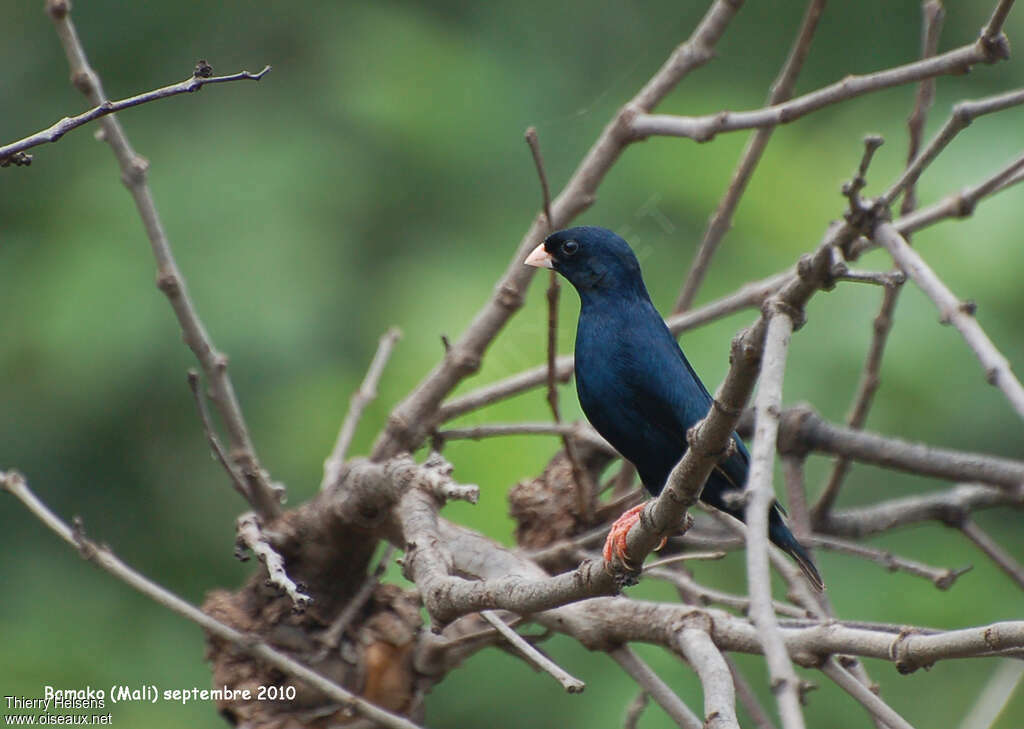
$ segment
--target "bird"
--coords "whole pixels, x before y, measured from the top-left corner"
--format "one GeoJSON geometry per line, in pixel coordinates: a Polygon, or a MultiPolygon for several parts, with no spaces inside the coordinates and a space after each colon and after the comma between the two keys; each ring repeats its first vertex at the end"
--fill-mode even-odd
{"type": "MultiPolygon", "coordinates": [[[[637,258],[627,242],[612,231],[601,227],[581,226],[553,232],[526,257],[525,265],[553,269],[575,287],[581,302],[575,342],[576,391],[585,416],[604,439],[633,464],[646,490],[654,497],[661,492],[671,471],[687,450],[687,431],[707,415],[713,400],[649,297],[637,258]]],[[[739,494],[746,484],[751,457],[741,438],[734,431],[732,452],[713,469],[699,497],[702,502],[744,521],[743,505],[726,497],[731,492],[739,494]]],[[[811,557],[786,524],[781,506],[775,501],[769,513],[768,539],[792,557],[815,588],[822,591],[825,585],[811,557]]],[[[627,511],[613,526],[603,552],[607,563],[615,555],[624,561],[625,536],[638,519],[643,504],[627,511]]]]}

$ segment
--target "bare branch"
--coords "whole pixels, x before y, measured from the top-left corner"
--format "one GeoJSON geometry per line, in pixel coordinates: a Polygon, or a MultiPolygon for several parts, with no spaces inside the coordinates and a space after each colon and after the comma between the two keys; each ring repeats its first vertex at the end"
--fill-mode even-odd
{"type": "Polygon", "coordinates": [[[238,545],[251,550],[265,567],[268,575],[268,581],[287,594],[291,600],[295,611],[302,611],[312,602],[312,598],[303,592],[303,589],[290,579],[286,571],[283,559],[269,543],[263,533],[259,518],[256,514],[250,512],[239,517],[236,525],[238,545]]]}
{"type": "Polygon", "coordinates": [[[806,405],[786,409],[782,417],[779,447],[783,453],[804,454],[811,451],[842,455],[861,462],[953,481],[977,481],[1003,487],[1014,493],[1024,482],[1024,462],[981,454],[944,449],[843,427],[826,422],[806,405]]]}
{"type": "Polygon", "coordinates": [[[1001,713],[1013,695],[1024,674],[1024,664],[1018,661],[1004,660],[999,663],[971,710],[960,725],[958,729],[991,729],[996,723],[1001,713]]]}
{"type": "Polygon", "coordinates": [[[206,437],[214,456],[222,466],[228,474],[236,491],[247,501],[251,503],[253,499],[249,491],[248,485],[230,462],[217,436],[204,398],[200,390],[199,375],[195,370],[189,369],[188,374],[188,383],[198,410],[206,437]]]}
{"type": "Polygon", "coordinates": [[[697,673],[703,686],[704,700],[704,729],[740,729],[735,709],[736,697],[732,674],[722,654],[712,640],[706,629],[691,624],[683,626],[678,635],[678,648],[697,673]]]}
{"type": "MultiPolygon", "coordinates": [[[[546,379],[548,403],[555,423],[560,424],[561,418],[557,385],[558,376],[557,371],[558,305],[561,288],[556,271],[550,270],[549,285],[546,294],[548,310],[546,379]]],[[[596,493],[585,471],[582,467],[573,441],[567,434],[562,434],[561,439],[571,467],[577,502],[577,511],[584,523],[590,523],[593,519],[593,501],[596,493]]],[[[535,127],[529,127],[525,136],[531,151],[542,190],[543,211],[547,222],[547,234],[553,233],[549,185],[535,127]]]]}
{"type": "Polygon", "coordinates": [[[987,533],[971,520],[966,519],[958,525],[964,535],[969,539],[980,549],[1022,589],[1024,589],[1024,568],[987,533]]]}
{"type": "Polygon", "coordinates": [[[915,250],[911,248],[891,224],[882,222],[875,230],[874,236],[880,244],[886,248],[903,271],[918,284],[937,306],[943,323],[951,323],[962,335],[985,369],[986,380],[1000,389],[1021,418],[1024,418],[1024,387],[1011,371],[1009,362],[997,349],[982,329],[974,316],[974,306],[969,302],[962,302],[949,290],[915,250]]]}
{"type": "Polygon", "coordinates": [[[556,679],[568,693],[581,693],[585,688],[585,683],[572,676],[520,636],[517,632],[510,627],[493,611],[486,610],[481,612],[482,617],[496,629],[512,646],[524,656],[526,660],[541,670],[546,672],[556,679]]]}
{"type": "MultiPolygon", "coordinates": [[[[963,218],[972,215],[977,204],[984,199],[1024,180],[1024,154],[977,185],[963,189],[930,206],[902,216],[893,222],[893,226],[899,233],[906,235],[951,218],[963,218]]],[[[860,241],[850,249],[852,254],[858,255],[876,242],[860,241]]]]}
{"type": "Polygon", "coordinates": [[[269,65],[255,75],[246,71],[224,76],[200,75],[208,72],[212,75],[212,69],[201,60],[194,74],[184,81],[117,101],[104,101],[88,111],[73,117],[64,117],[46,129],[15,142],[0,146],[0,165],[8,158],[27,149],[47,143],[56,142],[68,132],[91,121],[122,110],[175,95],[194,92],[209,84],[245,80],[260,80],[272,69],[269,65]]]}
{"type": "MultiPolygon", "coordinates": [[[[893,315],[901,287],[894,285],[885,288],[879,312],[873,323],[873,336],[852,408],[847,420],[847,425],[854,430],[861,430],[865,423],[869,409],[880,382],[880,373],[882,360],[893,322],[893,315]]],[[[833,506],[851,464],[851,459],[841,455],[836,461],[827,483],[810,513],[812,525],[821,523],[833,506]]]]}
{"type": "Polygon", "coordinates": [[[732,674],[737,696],[757,729],[777,729],[770,717],[759,701],[757,696],[733,659],[725,654],[725,659],[732,674]]]}
{"type": "MultiPolygon", "coordinates": [[[[981,35],[981,39],[986,42],[991,42],[998,41],[999,37],[1002,32],[1002,28],[1014,3],[1014,0],[1000,0],[986,25],[982,30],[981,35]]],[[[1008,53],[1008,48],[1004,50],[1008,53]]]]}
{"type": "Polygon", "coordinates": [[[349,409],[344,419],[332,452],[324,464],[324,475],[321,485],[321,490],[325,490],[337,481],[360,418],[366,406],[376,398],[378,384],[395,345],[402,335],[402,331],[394,326],[382,335],[362,383],[350,399],[349,409]]]}
{"type": "Polygon", "coordinates": [[[627,708],[626,714],[624,718],[623,729],[637,729],[639,720],[648,704],[650,696],[646,691],[641,690],[627,708]]]}
{"type": "MultiPolygon", "coordinates": [[[[910,166],[919,154],[926,118],[934,101],[936,82],[934,78],[922,80],[918,85],[913,108],[907,121],[909,142],[906,165],[910,166]]],[[[940,0],[924,0],[922,7],[921,58],[933,57],[937,52],[941,32],[945,17],[945,10],[940,0]]],[[[915,183],[911,183],[907,186],[901,207],[901,215],[911,212],[917,207],[915,183]]]]}
{"type": "Polygon", "coordinates": [[[283,672],[304,682],[343,706],[350,708],[356,713],[392,729],[420,729],[413,722],[384,710],[359,697],[252,635],[244,633],[216,620],[126,565],[108,548],[86,538],[80,528],[73,529],[54,514],[30,491],[23,477],[15,471],[0,472],[0,486],[18,498],[34,515],[85,558],[152,600],[197,624],[207,632],[231,643],[239,650],[272,665],[283,672]]]}
{"type": "MultiPolygon", "coordinates": [[[[726,111],[699,117],[647,114],[640,114],[632,121],[631,130],[638,139],[658,135],[684,137],[701,142],[711,141],[718,133],[786,124],[827,106],[849,100],[868,93],[941,75],[965,73],[977,63],[992,63],[1005,59],[1005,48],[999,44],[987,44],[981,38],[973,43],[934,57],[864,75],[851,75],[831,85],[783,103],[751,111],[732,112],[726,111]]],[[[1005,36],[998,37],[1005,42],[1005,36]]]]}
{"type": "Polygon", "coordinates": [[[820,548],[863,558],[878,564],[891,571],[900,571],[927,579],[941,590],[948,590],[958,578],[970,570],[971,566],[955,569],[941,569],[910,559],[896,555],[887,550],[883,550],[836,538],[819,535],[813,535],[806,538],[807,543],[820,548]]]}
{"type": "MultiPolygon", "coordinates": [[[[758,129],[748,142],[726,191],[709,222],[674,307],[673,314],[689,309],[703,280],[715,251],[729,229],[736,209],[774,131],[774,125],[758,129]]],[[[775,105],[790,98],[807,55],[826,0],[810,0],[796,38],[784,63],[771,87],[767,101],[767,105],[775,105]]]]}
{"type": "Polygon", "coordinates": [[[531,126],[525,131],[525,139],[529,145],[542,191],[542,206],[547,222],[548,231],[551,232],[554,230],[552,221],[550,189],[540,149],[536,128],[531,126]]]}
{"type": "Polygon", "coordinates": [[[686,729],[703,729],[703,722],[693,713],[661,678],[627,645],[622,645],[609,650],[609,654],[638,685],[659,704],[679,727],[686,729]]]}
{"type": "Polygon", "coordinates": [[[1024,488],[1020,488],[1015,492],[1005,489],[973,484],[963,484],[943,492],[937,492],[883,501],[873,505],[836,511],[829,514],[825,527],[830,534],[858,538],[921,522],[936,521],[952,525],[962,523],[973,510],[1005,505],[1024,506],[1024,488]]]}
{"type": "Polygon", "coordinates": [[[915,729],[912,725],[890,707],[877,695],[859,681],[834,658],[825,662],[820,670],[869,711],[870,714],[880,720],[891,729],[915,729]]]}
{"type": "MultiPolygon", "coordinates": [[[[133,198],[147,233],[157,265],[157,286],[168,298],[182,329],[184,340],[199,361],[210,388],[210,396],[227,430],[231,459],[249,485],[250,503],[263,520],[269,519],[281,514],[280,495],[259,462],[228,372],[228,357],[216,349],[189,295],[184,277],[178,267],[146,180],[149,162],[135,152],[115,115],[109,114],[99,119],[104,139],[111,147],[121,167],[123,181],[133,198]]],[[[95,105],[100,106],[106,99],[99,77],[89,64],[70,17],[70,3],[66,0],[48,0],[47,7],[68,58],[73,83],[95,105]]]]}
{"type": "MultiPolygon", "coordinates": [[[[738,611],[744,614],[749,613],[750,603],[749,597],[725,592],[698,583],[682,571],[662,569],[645,565],[644,575],[670,582],[677,589],[684,601],[692,605],[703,606],[718,604],[738,611]]],[[[796,618],[806,617],[808,611],[780,601],[773,601],[773,609],[779,614],[796,618]]]]}
{"type": "Polygon", "coordinates": [[[925,168],[944,150],[957,134],[968,126],[979,116],[996,112],[1024,103],[1024,88],[974,101],[962,101],[956,104],[951,115],[942,128],[929,143],[925,150],[920,153],[907,168],[898,180],[880,196],[879,201],[882,205],[890,205],[902,191],[917,181],[925,168]]]}
{"type": "Polygon", "coordinates": [[[748,588],[751,599],[750,616],[760,635],[783,727],[787,729],[803,729],[804,723],[799,692],[800,684],[785,648],[772,604],[770,573],[768,557],[768,516],[775,499],[772,483],[772,476],[787,351],[793,327],[793,320],[785,313],[777,312],[769,320],[765,338],[761,376],[755,408],[756,424],[746,491],[748,501],[745,510],[747,525],[747,562],[748,588]]]}

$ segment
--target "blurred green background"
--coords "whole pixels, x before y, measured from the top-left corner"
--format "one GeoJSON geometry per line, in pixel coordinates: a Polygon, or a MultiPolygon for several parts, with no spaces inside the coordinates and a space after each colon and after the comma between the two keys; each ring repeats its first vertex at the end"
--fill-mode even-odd
{"type": "MultiPolygon", "coordinates": [[[[559,190],[606,121],[692,29],[709,3],[422,3],[124,2],[77,3],[73,16],[88,54],[113,99],[179,81],[204,57],[219,74],[274,65],[266,80],[225,85],[130,110],[120,116],[137,150],[152,162],[150,184],[194,298],[215,341],[225,352],[261,458],[297,505],[316,492],[324,458],[382,331],[395,324],[405,332],[356,437],[354,452],[365,452],[389,410],[438,360],[441,335],[457,336],[487,297],[538,206],[540,193],[522,131],[536,124],[553,186],[559,190]]],[[[0,171],[0,468],[17,467],[59,515],[82,515],[88,530],[139,570],[197,604],[211,588],[240,585],[253,567],[232,558],[233,523],[243,506],[208,452],[184,378],[193,361],[155,279],[147,240],[109,150],[93,138],[94,125],[36,150],[32,167],[0,171]]],[[[67,688],[141,682],[171,689],[210,685],[201,631],[81,561],[9,497],[1,497],[0,694],[37,696],[44,684],[67,688]]],[[[911,86],[844,103],[777,130],[697,303],[784,268],[813,246],[844,204],[837,191],[860,159],[862,135],[878,131],[888,140],[871,168],[869,193],[889,183],[904,161],[911,86]]],[[[869,428],[945,446],[1024,458],[1021,424],[953,329],[940,327],[931,304],[910,283],[903,294],[869,428]]],[[[731,134],[705,145],[658,138],[628,149],[582,221],[616,228],[635,244],[656,305],[670,309],[706,221],[728,181],[747,134],[731,134]]],[[[929,525],[887,535],[871,543],[940,566],[976,565],[947,594],[916,578],[827,552],[818,557],[840,617],[953,628],[1024,616],[1021,592],[956,532],[929,525]]],[[[616,727],[636,689],[608,659],[556,637],[548,645],[554,657],[589,686],[577,697],[500,651],[484,651],[438,686],[428,700],[427,722],[433,727],[616,727]]],[[[959,296],[977,301],[981,323],[1013,363],[1023,362],[1020,225],[1021,187],[982,204],[974,218],[922,232],[914,242],[959,296]]],[[[830,420],[842,421],[856,385],[881,292],[872,286],[845,285],[813,299],[807,325],[793,340],[784,400],[809,401],[830,420]]],[[[87,106],[69,83],[65,58],[40,1],[6,3],[0,31],[0,142],[16,140],[87,106]]],[[[803,2],[748,3],[719,46],[719,59],[681,84],[660,109],[692,114],[760,106],[799,22],[803,2]]],[[[797,91],[917,58],[920,27],[917,1],[834,2],[827,10],[797,91]]],[[[458,478],[482,485],[481,504],[449,506],[447,516],[511,543],[505,496],[510,484],[538,473],[558,446],[554,440],[536,438],[450,445],[458,478]]],[[[963,660],[901,678],[888,663],[867,665],[891,704],[919,726],[956,726],[997,664],[963,660]]],[[[919,187],[924,203],[983,178],[1022,150],[1022,110],[978,120],[931,169],[919,187]]],[[[543,361],[544,316],[542,287],[533,286],[526,306],[495,344],[470,388],[543,361]]],[[[954,101],[1021,86],[1024,67],[1018,59],[941,81],[928,132],[936,130],[954,101]]],[[[753,317],[747,311],[682,337],[687,354],[712,389],[726,372],[729,338],[753,317]]],[[[211,704],[114,706],[116,726],[223,727],[211,704]]],[[[841,499],[847,506],[943,486],[923,479],[857,466],[841,499]]],[[[807,709],[810,726],[867,727],[864,712],[814,674],[821,687],[807,709]]],[[[991,2],[948,2],[943,51],[976,38],[991,2]]],[[[468,424],[546,418],[542,394],[535,391],[464,419],[468,424]]],[[[695,709],[701,694],[690,669],[657,649],[640,650],[695,709]]],[[[1017,558],[1024,558],[1018,514],[1009,511],[977,517],[1017,558]]],[[[742,555],[695,569],[696,577],[730,590],[744,589],[742,555]]],[[[578,302],[567,289],[561,314],[560,350],[570,352],[578,302]]],[[[1019,691],[996,727],[1010,729],[1024,724],[1024,692],[1019,691]]],[[[740,657],[768,702],[760,658],[740,657]]],[[[808,484],[818,490],[830,462],[811,458],[808,484]]],[[[671,725],[653,705],[639,723],[646,729],[671,725]]],[[[1013,43],[1024,39],[1024,14],[1017,11],[1007,27],[1013,43]]],[[[673,599],[668,587],[644,584],[633,595],[673,599]]],[[[859,265],[886,270],[891,262],[877,250],[859,265]]],[[[563,389],[565,411],[579,417],[572,386],[563,389]]]]}

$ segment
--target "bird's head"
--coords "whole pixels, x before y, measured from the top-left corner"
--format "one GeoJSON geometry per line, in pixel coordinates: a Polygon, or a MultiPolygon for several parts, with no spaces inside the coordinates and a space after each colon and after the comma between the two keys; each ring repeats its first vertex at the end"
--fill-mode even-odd
{"type": "Polygon", "coordinates": [[[524,262],[528,265],[553,269],[569,280],[582,297],[605,292],[626,296],[641,293],[646,297],[646,290],[644,286],[638,261],[626,241],[611,231],[600,227],[584,226],[571,228],[556,232],[549,236],[529,254],[524,262]]]}

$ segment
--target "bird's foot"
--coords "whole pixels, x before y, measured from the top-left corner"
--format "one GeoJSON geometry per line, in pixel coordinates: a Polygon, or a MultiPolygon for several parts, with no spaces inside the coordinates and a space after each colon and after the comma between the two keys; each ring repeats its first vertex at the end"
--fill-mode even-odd
{"type": "MultiPolygon", "coordinates": [[[[627,536],[631,528],[640,520],[642,511],[647,504],[639,504],[623,513],[612,525],[603,549],[603,558],[606,563],[611,563],[614,557],[618,558],[621,563],[630,571],[635,571],[636,569],[626,556],[627,536]]],[[[662,549],[667,539],[663,538],[656,549],[662,549]]]]}

